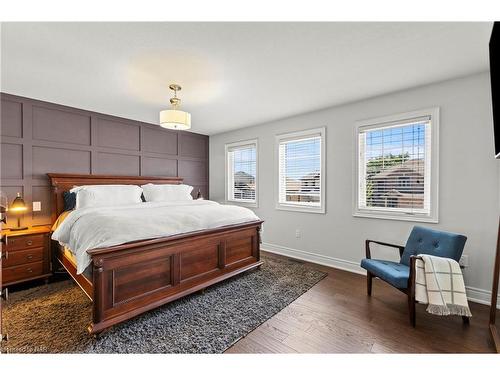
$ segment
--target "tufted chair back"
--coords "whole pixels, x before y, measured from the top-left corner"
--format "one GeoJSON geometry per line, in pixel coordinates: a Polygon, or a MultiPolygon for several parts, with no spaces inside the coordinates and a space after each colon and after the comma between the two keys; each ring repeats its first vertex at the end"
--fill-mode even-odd
{"type": "Polygon", "coordinates": [[[400,263],[410,266],[410,258],[412,255],[425,254],[453,259],[459,261],[462,254],[467,237],[458,234],[440,231],[418,226],[415,226],[409,236],[400,263]]]}

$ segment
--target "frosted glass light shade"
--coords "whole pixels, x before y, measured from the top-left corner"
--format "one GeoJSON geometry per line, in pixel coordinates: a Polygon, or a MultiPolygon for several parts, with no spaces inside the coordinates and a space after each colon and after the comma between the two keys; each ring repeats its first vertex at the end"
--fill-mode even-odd
{"type": "Polygon", "coordinates": [[[160,126],[164,128],[176,130],[187,130],[191,128],[191,117],[190,113],[178,110],[164,110],[160,112],[160,126]]]}

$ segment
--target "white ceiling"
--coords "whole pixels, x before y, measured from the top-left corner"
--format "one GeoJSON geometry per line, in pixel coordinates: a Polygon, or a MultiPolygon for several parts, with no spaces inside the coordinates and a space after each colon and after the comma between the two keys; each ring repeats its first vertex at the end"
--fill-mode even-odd
{"type": "Polygon", "coordinates": [[[158,123],[158,113],[169,106],[169,83],[176,82],[183,86],[180,96],[183,101],[183,109],[192,113],[192,131],[207,134],[212,134],[347,102],[477,72],[488,70],[488,44],[492,23],[3,23],[1,33],[1,91],[147,122],[158,123]]]}

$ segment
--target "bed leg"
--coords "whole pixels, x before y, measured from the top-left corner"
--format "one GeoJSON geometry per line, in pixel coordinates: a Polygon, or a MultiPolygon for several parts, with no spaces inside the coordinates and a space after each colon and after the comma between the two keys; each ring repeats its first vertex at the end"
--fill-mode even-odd
{"type": "Polygon", "coordinates": [[[91,323],[87,326],[87,330],[90,336],[94,337],[92,338],[97,338],[97,334],[93,332],[93,324],[91,323]]]}
{"type": "Polygon", "coordinates": [[[89,335],[95,339],[99,338],[99,337],[104,331],[104,329],[99,330],[95,330],[94,324],[92,323],[91,323],[87,326],[87,330],[89,334],[89,335]]]}

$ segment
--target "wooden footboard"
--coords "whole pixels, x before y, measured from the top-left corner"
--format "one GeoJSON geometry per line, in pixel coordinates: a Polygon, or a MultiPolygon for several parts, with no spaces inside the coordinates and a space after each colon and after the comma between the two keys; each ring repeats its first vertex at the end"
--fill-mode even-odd
{"type": "Polygon", "coordinates": [[[131,318],[149,310],[207,287],[235,275],[261,265],[260,256],[260,233],[261,220],[253,222],[152,240],[142,241],[106,248],[89,250],[93,263],[93,321],[89,328],[89,333],[96,334],[113,325],[131,318]]]}

